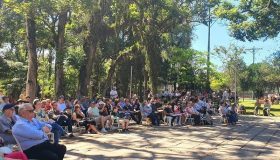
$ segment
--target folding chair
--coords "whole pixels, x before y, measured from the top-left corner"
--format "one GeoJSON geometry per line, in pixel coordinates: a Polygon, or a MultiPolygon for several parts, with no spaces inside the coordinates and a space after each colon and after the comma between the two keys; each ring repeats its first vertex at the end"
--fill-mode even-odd
{"type": "Polygon", "coordinates": [[[81,134],[86,132],[86,128],[84,126],[80,126],[77,122],[73,127],[73,132],[79,132],[81,134]]]}
{"type": "MultiPolygon", "coordinates": [[[[21,157],[25,159],[28,159],[24,152],[23,151],[23,150],[18,140],[14,134],[12,134],[16,142],[17,146],[16,150],[18,153],[18,155],[19,153],[21,157]]],[[[31,160],[30,158],[29,160],[31,160]]]]}
{"type": "Polygon", "coordinates": [[[185,124],[189,124],[194,125],[194,118],[192,118],[190,114],[187,114],[187,116],[185,120],[185,124]]]}

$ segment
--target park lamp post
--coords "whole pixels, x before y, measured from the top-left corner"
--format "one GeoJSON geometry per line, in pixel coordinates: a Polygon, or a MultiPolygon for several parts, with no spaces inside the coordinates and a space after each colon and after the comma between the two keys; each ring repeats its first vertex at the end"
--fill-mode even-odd
{"type": "Polygon", "coordinates": [[[175,69],[177,73],[176,76],[176,90],[177,90],[179,86],[179,81],[178,83],[179,79],[179,75],[178,77],[180,65],[177,61],[175,64],[175,69]]]}
{"type": "Polygon", "coordinates": [[[132,86],[133,72],[133,67],[131,64],[130,73],[130,98],[132,98],[132,86]]]}
{"type": "Polygon", "coordinates": [[[235,54],[234,58],[233,62],[234,61],[233,69],[234,71],[234,93],[235,91],[234,96],[234,103],[237,104],[237,58],[235,54]]]}

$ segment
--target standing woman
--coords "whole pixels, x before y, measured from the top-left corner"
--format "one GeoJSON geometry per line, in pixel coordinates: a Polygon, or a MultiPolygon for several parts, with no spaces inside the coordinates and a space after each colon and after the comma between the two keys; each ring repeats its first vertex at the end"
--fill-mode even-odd
{"type": "Polygon", "coordinates": [[[261,108],[261,102],[260,104],[259,99],[257,99],[255,103],[255,107],[254,112],[255,115],[258,115],[258,112],[261,108]]]}

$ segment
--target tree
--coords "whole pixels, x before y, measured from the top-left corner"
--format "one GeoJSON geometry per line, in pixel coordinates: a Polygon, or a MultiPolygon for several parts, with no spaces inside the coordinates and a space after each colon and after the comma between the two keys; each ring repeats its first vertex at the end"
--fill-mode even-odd
{"type": "Polygon", "coordinates": [[[244,49],[238,47],[233,44],[229,44],[231,45],[227,48],[222,46],[220,47],[215,48],[215,53],[218,54],[224,65],[226,73],[230,75],[229,76],[231,81],[231,88],[234,88],[235,96],[235,101],[236,103],[236,98],[238,83],[239,83],[238,81],[240,72],[246,68],[246,65],[243,60],[241,56],[242,53],[244,53],[244,49]]]}
{"type": "Polygon", "coordinates": [[[28,8],[26,18],[26,29],[27,39],[28,59],[28,68],[26,86],[26,95],[29,96],[30,96],[31,100],[35,99],[36,95],[37,87],[37,68],[38,70],[37,62],[36,43],[36,26],[35,19],[34,2],[32,1],[28,1],[26,0],[25,3],[28,3],[28,8]]]}
{"type": "MultiPolygon", "coordinates": [[[[65,1],[64,1],[42,0],[44,1],[39,1],[39,11],[41,18],[42,25],[43,27],[48,29],[50,36],[52,40],[46,43],[50,43],[53,49],[54,47],[55,51],[55,92],[56,98],[57,96],[65,94],[64,73],[64,64],[66,52],[65,41],[65,35],[66,25],[69,17],[68,16],[69,11],[70,13],[70,9],[69,9],[72,4],[71,0],[65,1]]],[[[42,37],[46,39],[48,38],[46,37],[42,37]]],[[[47,32],[43,30],[42,32],[47,32]]]]}
{"type": "Polygon", "coordinates": [[[83,47],[85,54],[84,62],[82,64],[80,69],[80,73],[79,77],[80,81],[80,95],[88,96],[88,88],[90,83],[90,79],[92,75],[92,68],[94,60],[98,46],[98,44],[100,37],[106,32],[103,32],[106,27],[106,26],[102,25],[104,24],[102,20],[103,18],[103,12],[104,6],[103,0],[99,0],[97,1],[93,1],[92,3],[87,10],[89,13],[89,20],[87,26],[87,31],[88,33],[84,41],[83,47]]]}
{"type": "Polygon", "coordinates": [[[271,59],[272,67],[272,71],[271,80],[272,80],[274,84],[277,89],[278,94],[280,94],[280,75],[279,77],[280,73],[280,51],[276,51],[276,52],[272,54],[271,59]]]}
{"type": "Polygon", "coordinates": [[[280,2],[277,0],[241,0],[237,3],[235,2],[225,1],[218,7],[215,10],[215,15],[222,19],[228,20],[229,24],[229,29],[233,37],[239,40],[246,41],[246,40],[250,41],[257,40],[261,38],[266,38],[264,39],[270,38],[277,37],[280,31],[280,2]]]}

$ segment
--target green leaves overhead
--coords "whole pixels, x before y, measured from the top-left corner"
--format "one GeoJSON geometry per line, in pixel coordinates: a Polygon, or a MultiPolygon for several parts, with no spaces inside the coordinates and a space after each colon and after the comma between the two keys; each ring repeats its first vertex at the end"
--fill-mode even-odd
{"type": "Polygon", "coordinates": [[[280,4],[278,0],[240,0],[239,2],[225,1],[218,7],[215,10],[215,15],[222,19],[228,20],[229,24],[229,29],[233,37],[239,40],[246,41],[246,40],[250,41],[257,40],[261,38],[266,38],[264,39],[276,37],[279,33],[280,29],[280,4]]]}

